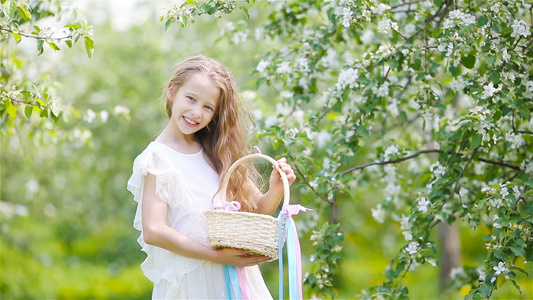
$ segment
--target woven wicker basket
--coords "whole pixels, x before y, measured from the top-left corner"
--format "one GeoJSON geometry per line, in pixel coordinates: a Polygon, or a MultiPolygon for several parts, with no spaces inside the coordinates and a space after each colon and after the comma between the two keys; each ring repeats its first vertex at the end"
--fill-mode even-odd
{"type": "MultiPolygon", "coordinates": [[[[212,247],[219,248],[235,248],[248,250],[252,253],[267,256],[277,260],[278,256],[278,220],[272,216],[268,215],[245,212],[218,210],[204,212],[208,223],[208,237],[212,247]]],[[[284,204],[289,204],[290,193],[288,180],[285,173],[279,169],[277,161],[270,157],[262,154],[252,154],[243,157],[235,162],[229,169],[222,183],[220,194],[222,203],[225,203],[227,187],[231,173],[234,171],[239,164],[245,161],[259,158],[267,160],[277,169],[281,176],[284,188],[284,204]]]]}

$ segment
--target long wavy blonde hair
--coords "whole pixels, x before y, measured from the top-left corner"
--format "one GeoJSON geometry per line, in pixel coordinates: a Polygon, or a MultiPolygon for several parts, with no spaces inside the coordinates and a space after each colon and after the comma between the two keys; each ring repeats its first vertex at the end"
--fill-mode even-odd
{"type": "MultiPolygon", "coordinates": [[[[249,153],[248,149],[246,124],[244,116],[249,116],[238,94],[235,81],[231,73],[223,64],[209,57],[200,55],[187,58],[176,66],[173,75],[165,87],[164,94],[166,98],[166,112],[170,119],[172,112],[172,99],[169,99],[167,91],[170,86],[176,92],[192,75],[201,74],[212,80],[220,90],[220,96],[214,118],[207,126],[195,134],[212,166],[220,176],[221,183],[229,168],[235,161],[249,153]]],[[[257,171],[250,163],[239,166],[232,174],[227,189],[227,201],[239,201],[241,205],[241,211],[255,212],[257,208],[254,199],[258,190],[256,185],[257,171]]]]}

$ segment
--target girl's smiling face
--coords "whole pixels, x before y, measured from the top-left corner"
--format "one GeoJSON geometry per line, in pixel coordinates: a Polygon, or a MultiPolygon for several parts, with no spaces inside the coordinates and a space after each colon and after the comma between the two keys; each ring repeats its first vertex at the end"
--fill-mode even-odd
{"type": "Polygon", "coordinates": [[[169,85],[168,90],[168,98],[172,100],[172,110],[171,121],[177,126],[178,132],[182,134],[184,138],[189,138],[197,132],[207,126],[215,116],[221,92],[212,80],[204,75],[198,73],[193,75],[175,92],[175,86],[169,85]]]}

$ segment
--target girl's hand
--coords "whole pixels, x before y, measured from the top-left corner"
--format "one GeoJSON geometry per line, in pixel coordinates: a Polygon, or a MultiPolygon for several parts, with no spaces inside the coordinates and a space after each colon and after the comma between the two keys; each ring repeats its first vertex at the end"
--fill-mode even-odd
{"type": "MultiPolygon", "coordinates": [[[[271,174],[269,181],[269,192],[273,193],[274,195],[278,195],[282,196],[284,192],[283,184],[280,173],[274,168],[271,174]]],[[[278,165],[283,172],[287,175],[288,183],[289,181],[289,186],[293,184],[296,178],[296,176],[290,165],[285,161],[288,161],[284,157],[278,160],[278,165]]]]}
{"type": "Polygon", "coordinates": [[[250,254],[250,252],[246,250],[241,249],[225,248],[220,249],[214,249],[214,256],[212,260],[215,263],[230,265],[238,267],[246,267],[255,265],[263,263],[272,260],[270,257],[259,255],[250,254]]]}

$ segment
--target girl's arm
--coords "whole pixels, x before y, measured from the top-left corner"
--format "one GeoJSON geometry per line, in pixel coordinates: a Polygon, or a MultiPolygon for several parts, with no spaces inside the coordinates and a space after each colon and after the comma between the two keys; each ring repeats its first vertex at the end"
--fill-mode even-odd
{"type": "Polygon", "coordinates": [[[247,250],[231,249],[229,248],[217,250],[197,242],[189,238],[167,225],[167,221],[168,205],[155,195],[156,177],[152,174],[148,173],[145,177],[142,207],[142,215],[143,237],[145,242],[152,245],[157,246],[187,257],[207,260],[215,263],[231,265],[242,267],[254,265],[270,260],[270,258],[263,256],[249,256],[247,250]]]}
{"type": "MultiPolygon", "coordinates": [[[[267,193],[263,194],[258,190],[258,194],[256,202],[257,206],[257,212],[270,215],[274,213],[279,205],[281,199],[284,194],[283,182],[282,181],[281,176],[278,171],[274,168],[271,174],[269,181],[269,189],[267,193]]],[[[287,176],[288,181],[290,186],[295,182],[296,176],[290,165],[286,163],[286,158],[281,158],[278,162],[279,167],[287,176]]]]}

